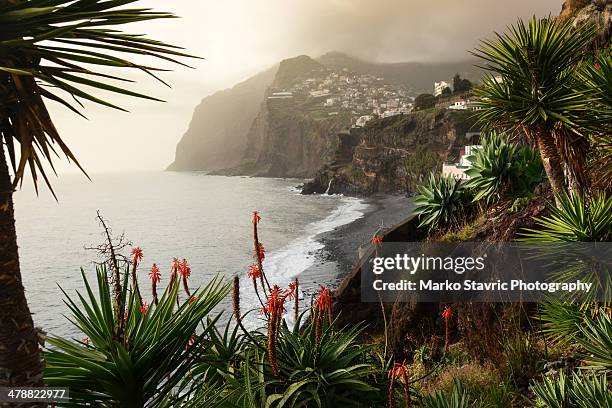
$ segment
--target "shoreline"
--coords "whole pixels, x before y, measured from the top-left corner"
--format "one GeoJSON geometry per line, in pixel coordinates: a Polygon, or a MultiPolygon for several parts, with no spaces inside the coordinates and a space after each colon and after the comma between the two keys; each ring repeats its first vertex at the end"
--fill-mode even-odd
{"type": "Polygon", "coordinates": [[[414,207],[413,199],[405,196],[391,195],[378,195],[362,199],[363,203],[368,205],[361,217],[353,221],[317,235],[315,239],[324,245],[316,254],[318,262],[312,267],[302,272],[301,279],[309,283],[330,286],[335,289],[350,272],[353,266],[358,260],[358,253],[359,247],[370,242],[373,235],[380,227],[391,228],[409,217],[414,207]]]}

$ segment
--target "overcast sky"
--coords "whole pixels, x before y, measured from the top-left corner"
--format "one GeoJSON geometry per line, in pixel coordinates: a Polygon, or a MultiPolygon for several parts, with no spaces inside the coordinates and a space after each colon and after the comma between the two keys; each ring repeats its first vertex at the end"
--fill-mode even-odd
{"type": "MultiPolygon", "coordinates": [[[[214,0],[142,0],[138,4],[176,13],[182,19],[154,21],[123,27],[131,32],[146,33],[154,38],[181,45],[205,60],[190,61],[196,69],[173,68],[174,72],[165,74],[163,78],[172,84],[172,90],[141,76],[133,77],[140,81],[134,88],[165,99],[166,104],[115,97],[131,113],[122,113],[105,108],[88,105],[85,113],[89,120],[83,120],[61,108],[51,106],[59,129],[85,168],[93,174],[104,171],[145,170],[162,170],[173,160],[176,145],[187,128],[195,106],[208,94],[229,87],[285,58],[303,54],[317,56],[329,51],[342,51],[365,59],[383,62],[406,61],[443,61],[464,60],[468,58],[467,50],[474,48],[481,38],[490,37],[494,30],[501,31],[519,17],[558,15],[563,0],[438,0],[214,0]]],[[[60,172],[75,171],[74,167],[63,164],[57,166],[60,172]]]]}

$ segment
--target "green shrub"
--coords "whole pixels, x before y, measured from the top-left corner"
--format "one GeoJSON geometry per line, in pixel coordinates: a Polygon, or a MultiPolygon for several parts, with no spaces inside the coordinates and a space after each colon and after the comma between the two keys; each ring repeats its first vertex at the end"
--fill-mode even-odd
{"type": "Polygon", "coordinates": [[[97,294],[90,286],[84,272],[83,277],[87,294],[84,296],[77,292],[81,307],[66,294],[66,302],[73,315],[71,321],[87,338],[80,341],[51,336],[46,339],[52,346],[45,351],[45,383],[50,386],[70,388],[70,402],[61,406],[88,406],[171,407],[178,406],[185,398],[184,390],[187,385],[184,380],[197,358],[208,346],[204,339],[214,324],[205,325],[199,335],[195,334],[202,321],[221,301],[229,289],[216,279],[200,291],[193,293],[193,300],[176,305],[180,286],[177,280],[173,281],[156,304],[143,311],[136,291],[127,289],[127,269],[121,294],[124,319],[117,320],[113,307],[113,297],[105,267],[97,269],[97,294]]]}
{"type": "Polygon", "coordinates": [[[416,207],[414,213],[420,217],[420,223],[418,227],[427,226],[430,230],[440,226],[457,225],[459,218],[469,202],[466,191],[460,181],[450,177],[436,176],[431,174],[426,184],[422,185],[418,187],[418,194],[415,200],[416,207]]]}
{"type": "Polygon", "coordinates": [[[573,242],[580,241],[593,242],[597,241],[608,242],[612,237],[612,199],[604,193],[586,199],[577,194],[573,195],[562,193],[557,196],[559,207],[549,204],[551,216],[535,219],[539,229],[525,229],[520,240],[532,242],[573,242]]]}
{"type": "Polygon", "coordinates": [[[607,380],[605,375],[599,376],[584,376],[573,372],[569,377],[561,371],[557,379],[552,379],[547,377],[541,382],[532,383],[531,389],[534,393],[536,397],[534,403],[537,408],[581,408],[608,407],[612,406],[612,393],[608,388],[607,380]]]}
{"type": "MultiPolygon", "coordinates": [[[[383,365],[378,366],[369,353],[369,346],[361,344],[356,340],[363,328],[359,327],[343,330],[337,330],[326,324],[320,336],[320,343],[316,345],[316,319],[310,319],[303,325],[301,317],[291,330],[283,321],[276,343],[279,372],[278,377],[272,373],[266,359],[267,335],[257,332],[250,332],[256,342],[239,351],[241,363],[230,367],[220,360],[212,374],[209,370],[205,377],[210,380],[211,375],[221,375],[222,381],[207,381],[197,398],[204,406],[243,407],[264,406],[273,408],[305,406],[320,407],[361,407],[380,406],[386,398],[386,377],[383,365]]],[[[226,336],[224,341],[221,336],[214,342],[221,344],[220,349],[231,349],[226,345],[230,336],[226,336]]],[[[216,361],[207,357],[207,366],[212,367],[208,361],[216,361]]]]}
{"type": "Polygon", "coordinates": [[[465,173],[471,177],[466,187],[474,190],[474,201],[484,200],[487,204],[504,196],[517,197],[522,197],[532,193],[535,186],[544,180],[545,175],[544,170],[539,154],[528,146],[519,147],[503,134],[492,133],[483,140],[482,148],[475,151],[468,159],[471,163],[471,167],[465,173]]]}
{"type": "Polygon", "coordinates": [[[459,380],[454,380],[453,387],[450,392],[439,391],[432,395],[427,395],[422,398],[421,403],[424,408],[473,408],[476,406],[468,399],[468,394],[459,380]]]}

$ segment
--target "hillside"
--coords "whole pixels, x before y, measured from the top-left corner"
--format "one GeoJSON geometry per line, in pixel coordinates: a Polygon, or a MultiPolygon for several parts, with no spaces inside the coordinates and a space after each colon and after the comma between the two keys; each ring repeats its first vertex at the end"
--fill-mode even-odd
{"type": "Polygon", "coordinates": [[[338,129],[351,123],[344,118],[328,118],[324,122],[320,116],[314,120],[308,107],[298,104],[303,111],[292,119],[280,111],[275,112],[274,119],[283,118],[280,122],[270,122],[269,109],[264,97],[268,88],[284,89],[307,74],[316,76],[317,72],[327,69],[341,70],[346,69],[358,73],[384,77],[387,82],[415,93],[430,92],[433,82],[442,79],[450,79],[457,72],[467,78],[475,78],[479,74],[472,62],[444,63],[371,63],[337,52],[329,52],[316,60],[304,55],[284,60],[278,65],[283,68],[274,67],[254,76],[230,89],[224,90],[204,98],[195,110],[189,128],[177,145],[175,160],[167,169],[174,171],[204,171],[213,172],[223,170],[223,174],[240,174],[312,176],[317,169],[312,168],[332,156],[336,141],[335,134],[328,140],[318,140],[313,144],[320,147],[310,153],[297,151],[303,147],[292,146],[295,152],[277,151],[274,144],[267,144],[268,152],[262,156],[263,162],[255,165],[264,147],[264,140],[267,130],[275,127],[276,136],[269,134],[268,141],[279,140],[280,132],[294,132],[301,129],[303,143],[312,143],[316,138],[314,133],[340,130],[338,129]],[[286,161],[272,164],[272,156],[285,155],[286,161]]]}
{"type": "Polygon", "coordinates": [[[460,147],[478,141],[466,138],[473,125],[472,112],[430,109],[407,115],[400,115],[371,121],[362,129],[356,128],[338,135],[338,147],[333,161],[319,171],[313,181],[306,184],[303,190],[303,194],[323,193],[365,196],[380,193],[400,193],[414,192],[417,184],[432,171],[440,167],[443,161],[452,156],[458,156],[460,147]]]}
{"type": "Polygon", "coordinates": [[[381,63],[368,62],[339,52],[330,52],[318,58],[319,63],[331,68],[347,68],[356,72],[381,76],[394,85],[407,87],[416,93],[431,93],[434,82],[443,79],[451,79],[457,72],[464,78],[475,80],[481,77],[481,70],[475,67],[476,60],[452,62],[443,62],[427,63],[415,62],[381,63]]]}

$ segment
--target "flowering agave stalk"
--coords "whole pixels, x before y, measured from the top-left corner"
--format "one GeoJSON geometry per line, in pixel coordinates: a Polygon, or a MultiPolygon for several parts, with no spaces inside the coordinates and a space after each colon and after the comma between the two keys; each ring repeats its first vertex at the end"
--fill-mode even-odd
{"type": "Polygon", "coordinates": [[[150,280],[151,278],[152,290],[152,295],[154,300],[154,304],[157,305],[158,303],[157,284],[160,283],[161,279],[161,274],[159,269],[157,265],[154,263],[149,274],[150,280]]]}
{"type": "Polygon", "coordinates": [[[257,263],[257,267],[259,268],[262,288],[267,288],[268,291],[271,291],[271,287],[265,275],[263,265],[263,261],[265,258],[265,249],[263,245],[259,240],[258,233],[258,225],[261,220],[261,217],[257,211],[253,211],[253,235],[254,253],[254,257],[257,263]]]}
{"type": "Polygon", "coordinates": [[[132,255],[132,272],[131,270],[132,287],[136,294],[140,304],[143,305],[142,297],[139,289],[137,277],[137,268],[139,264],[143,257],[143,250],[139,247],[134,247],[131,253],[132,255]]]}
{"type": "Polygon", "coordinates": [[[447,353],[449,349],[449,321],[450,319],[453,315],[453,311],[450,307],[446,306],[443,311],[442,314],[443,319],[444,317],[445,325],[445,344],[444,348],[447,353]]]}
{"type": "Polygon", "coordinates": [[[271,290],[265,307],[268,317],[268,333],[267,344],[268,356],[273,375],[278,377],[280,372],[278,367],[278,363],[276,349],[276,343],[280,328],[280,324],[284,310],[284,302],[286,298],[281,291],[279,287],[276,284],[271,290]]]}
{"type": "Polygon", "coordinates": [[[233,313],[236,320],[240,325],[242,320],[240,308],[240,281],[238,276],[235,276],[233,282],[233,294],[232,298],[233,308],[233,313]]]}
{"type": "Polygon", "coordinates": [[[315,342],[317,346],[320,344],[323,324],[325,313],[327,312],[330,327],[332,323],[332,310],[331,295],[331,291],[323,286],[321,286],[317,297],[316,304],[315,342]]]}
{"type": "Polygon", "coordinates": [[[189,298],[191,298],[191,293],[188,286],[188,282],[187,281],[190,276],[191,272],[191,270],[186,260],[187,259],[183,259],[179,265],[178,271],[181,276],[182,281],[184,290],[188,297],[189,298]]]}
{"type": "Polygon", "coordinates": [[[395,363],[391,369],[388,374],[389,379],[389,383],[388,404],[389,408],[396,408],[395,389],[395,384],[396,380],[400,380],[403,385],[403,389],[405,404],[406,408],[411,408],[411,397],[409,383],[409,371],[408,367],[405,362],[401,364],[395,363]]]}

